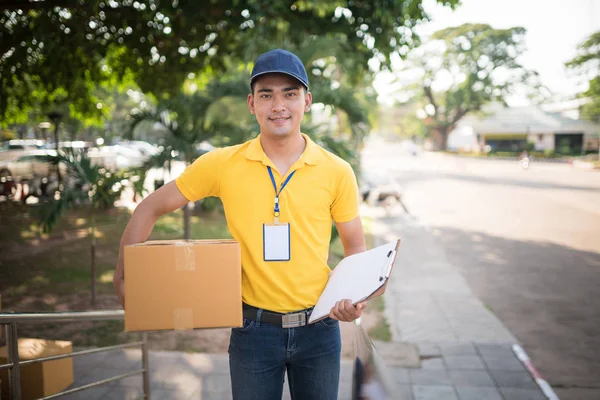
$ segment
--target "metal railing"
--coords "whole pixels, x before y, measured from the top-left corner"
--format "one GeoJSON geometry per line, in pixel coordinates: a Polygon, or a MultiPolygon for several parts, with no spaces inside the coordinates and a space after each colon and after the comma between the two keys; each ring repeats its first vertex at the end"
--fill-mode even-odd
{"type": "Polygon", "coordinates": [[[7,364],[0,365],[0,370],[8,369],[10,395],[9,400],[21,400],[21,389],[20,368],[24,365],[73,357],[83,355],[109,351],[131,347],[141,346],[142,354],[142,368],[134,371],[64,391],[44,397],[38,400],[48,400],[58,398],[62,396],[105,384],[142,373],[144,394],[134,400],[143,399],[150,400],[149,364],[147,342],[147,333],[141,332],[141,341],[119,345],[79,351],[61,355],[40,358],[24,361],[19,361],[18,347],[17,324],[26,323],[50,323],[113,320],[124,320],[124,310],[107,310],[105,311],[66,312],[46,313],[0,313],[0,325],[6,326],[7,352],[7,364]]]}

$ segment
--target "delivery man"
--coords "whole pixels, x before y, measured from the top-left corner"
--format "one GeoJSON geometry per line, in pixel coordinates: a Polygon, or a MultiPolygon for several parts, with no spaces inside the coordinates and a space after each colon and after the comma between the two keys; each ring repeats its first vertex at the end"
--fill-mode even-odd
{"type": "Polygon", "coordinates": [[[301,60],[291,52],[275,49],[259,56],[253,68],[247,101],[249,110],[256,118],[260,128],[259,136],[241,145],[217,149],[200,157],[177,178],[150,195],[137,207],[123,234],[113,286],[124,305],[124,280],[123,247],[147,240],[158,217],[210,195],[222,199],[230,233],[241,244],[242,268],[243,327],[232,329],[229,350],[233,400],[260,400],[281,399],[286,370],[292,398],[335,400],[338,396],[341,344],[339,321],[353,321],[361,315],[364,303],[353,306],[349,300],[340,300],[332,309],[328,318],[307,326],[309,315],[326,284],[330,270],[327,264],[332,221],[336,224],[346,256],[367,250],[359,212],[359,195],[355,176],[349,164],[316,144],[299,130],[305,112],[309,112],[312,102],[307,74],[301,60]]]}

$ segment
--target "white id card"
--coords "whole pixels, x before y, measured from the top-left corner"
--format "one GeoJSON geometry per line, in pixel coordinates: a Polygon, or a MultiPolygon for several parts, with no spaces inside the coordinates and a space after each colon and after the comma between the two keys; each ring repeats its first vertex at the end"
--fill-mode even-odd
{"type": "Polygon", "coordinates": [[[289,223],[280,223],[278,224],[263,224],[263,249],[264,261],[290,261],[290,227],[289,223]]]}

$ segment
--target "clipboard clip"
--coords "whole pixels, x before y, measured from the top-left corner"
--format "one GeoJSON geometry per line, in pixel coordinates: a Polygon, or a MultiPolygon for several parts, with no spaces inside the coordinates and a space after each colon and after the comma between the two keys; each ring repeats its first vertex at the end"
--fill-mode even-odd
{"type": "Polygon", "coordinates": [[[379,280],[380,282],[390,277],[389,276],[390,272],[393,265],[393,260],[395,259],[395,255],[396,251],[394,250],[390,250],[387,255],[387,260],[383,267],[385,268],[387,266],[385,273],[380,276],[379,280]]]}

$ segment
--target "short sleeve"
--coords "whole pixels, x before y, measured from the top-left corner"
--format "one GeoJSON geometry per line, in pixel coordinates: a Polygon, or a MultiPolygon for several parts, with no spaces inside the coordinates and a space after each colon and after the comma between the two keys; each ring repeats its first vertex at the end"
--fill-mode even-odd
{"type": "Polygon", "coordinates": [[[219,197],[220,181],[221,169],[223,165],[224,149],[217,149],[203,155],[188,167],[184,171],[175,181],[178,188],[185,197],[190,201],[195,201],[212,196],[219,197]]]}
{"type": "Polygon", "coordinates": [[[359,197],[357,181],[354,173],[350,165],[346,161],[343,167],[339,173],[337,183],[336,195],[331,207],[331,214],[334,222],[341,223],[350,221],[359,216],[359,197]]]}

